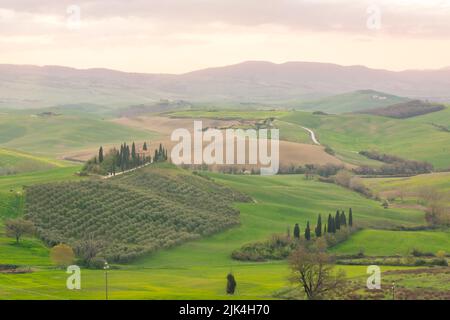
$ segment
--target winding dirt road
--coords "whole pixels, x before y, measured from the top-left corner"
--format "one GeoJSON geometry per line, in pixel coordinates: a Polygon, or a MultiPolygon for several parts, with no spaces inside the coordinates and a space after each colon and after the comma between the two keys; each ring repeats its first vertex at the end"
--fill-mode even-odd
{"type": "Polygon", "coordinates": [[[319,141],[316,138],[315,133],[310,129],[302,126],[300,127],[309,132],[311,138],[314,143],[314,144],[319,145],[321,145],[319,141]]]}

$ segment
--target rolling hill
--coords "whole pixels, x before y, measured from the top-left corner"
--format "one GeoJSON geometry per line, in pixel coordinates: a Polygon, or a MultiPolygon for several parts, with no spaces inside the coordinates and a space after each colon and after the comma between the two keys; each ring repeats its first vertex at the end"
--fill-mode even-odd
{"type": "MultiPolygon", "coordinates": [[[[357,153],[363,150],[374,150],[412,160],[427,161],[431,163],[438,169],[446,169],[450,167],[450,160],[448,156],[450,152],[450,135],[448,131],[442,130],[439,126],[447,126],[450,121],[450,110],[448,107],[443,110],[405,119],[399,119],[363,114],[317,115],[305,112],[293,112],[278,119],[282,121],[311,128],[315,133],[321,143],[332,147],[340,157],[352,163],[357,163],[361,160],[357,153]]],[[[301,127],[295,130],[302,132],[301,127]]]]}
{"type": "Polygon", "coordinates": [[[300,102],[296,108],[297,109],[309,111],[322,111],[328,113],[341,113],[361,111],[388,106],[402,102],[410,101],[410,99],[372,90],[361,90],[356,91],[305,102],[300,102]]]}
{"type": "Polygon", "coordinates": [[[81,70],[72,68],[55,66],[43,66],[0,65],[0,108],[38,108],[77,103],[91,103],[115,108],[143,104],[154,104],[162,99],[183,100],[198,102],[212,101],[249,103],[284,104],[289,105],[300,100],[306,101],[316,97],[322,97],[360,90],[370,89],[413,98],[426,98],[443,101],[449,101],[450,73],[448,69],[418,71],[412,70],[397,72],[373,69],[361,66],[342,66],[328,63],[290,62],[279,64],[261,61],[248,61],[236,65],[200,70],[180,75],[131,73],[103,69],[93,69],[81,70]]]}
{"type": "Polygon", "coordinates": [[[57,167],[64,167],[69,165],[62,161],[55,160],[37,156],[30,154],[14,150],[0,148],[0,176],[5,175],[10,175],[20,173],[46,170],[57,167]]]}
{"type": "Polygon", "coordinates": [[[53,157],[62,156],[68,152],[76,150],[84,150],[85,148],[114,143],[118,144],[124,141],[134,140],[138,141],[149,140],[157,136],[154,132],[134,129],[104,120],[96,116],[92,117],[87,117],[78,113],[77,115],[52,114],[48,116],[42,116],[36,113],[22,112],[0,113],[0,147],[8,148],[28,152],[40,156],[53,157]]]}
{"type": "Polygon", "coordinates": [[[107,180],[58,183],[31,186],[26,189],[25,216],[36,224],[39,237],[52,246],[62,241],[76,247],[78,243],[92,239],[96,242],[98,252],[95,256],[118,262],[127,262],[147,253],[172,246],[226,229],[239,223],[239,211],[231,207],[233,201],[250,201],[248,197],[216,184],[209,180],[168,165],[153,165],[107,180]]]}
{"type": "Polygon", "coordinates": [[[381,107],[372,109],[364,110],[359,110],[360,113],[364,113],[394,118],[401,119],[409,118],[439,111],[446,109],[444,105],[435,103],[431,103],[419,100],[412,100],[410,101],[402,102],[393,104],[386,107],[381,107]]]}
{"type": "MultiPolygon", "coordinates": [[[[287,227],[299,222],[303,227],[308,221],[315,221],[318,213],[326,214],[340,208],[346,210],[350,204],[353,208],[355,222],[365,226],[416,226],[424,223],[423,212],[413,209],[394,208],[386,210],[381,207],[379,202],[368,199],[358,194],[338,186],[305,179],[300,175],[274,176],[270,177],[214,174],[207,174],[208,178],[206,187],[213,183],[220,184],[251,196],[256,201],[234,204],[240,212],[240,224],[222,232],[188,242],[144,256],[129,264],[121,264],[111,270],[109,275],[111,280],[110,293],[112,299],[270,299],[277,298],[280,291],[290,287],[288,279],[289,273],[288,264],[284,261],[271,261],[264,263],[247,263],[231,259],[231,252],[246,243],[266,239],[274,233],[285,233],[287,227]],[[231,268],[238,281],[238,290],[234,297],[224,293],[225,277],[231,268]]],[[[48,249],[35,239],[25,238],[21,245],[15,245],[11,239],[2,237],[0,229],[0,263],[14,261],[23,266],[32,266],[35,272],[18,275],[10,274],[0,274],[1,297],[21,299],[102,299],[104,295],[104,277],[103,270],[83,269],[83,290],[67,290],[64,285],[67,278],[65,271],[52,266],[48,253],[48,249]]],[[[136,185],[138,189],[153,183],[159,186],[158,180],[140,179],[133,175],[117,177],[119,185],[136,185]]],[[[343,266],[352,279],[361,276],[361,286],[366,282],[366,266],[343,266]]],[[[5,211],[0,211],[0,222],[5,216],[11,216],[5,211]]],[[[383,267],[383,272],[394,269],[402,269],[402,267],[383,267]]],[[[166,194],[167,187],[156,190],[160,195],[166,194]]],[[[183,193],[176,200],[183,204],[183,193]]],[[[205,178],[194,177],[199,179],[203,182],[205,178]]],[[[10,202],[14,207],[14,198],[10,202]]],[[[169,181],[176,177],[170,176],[169,181]]]]}

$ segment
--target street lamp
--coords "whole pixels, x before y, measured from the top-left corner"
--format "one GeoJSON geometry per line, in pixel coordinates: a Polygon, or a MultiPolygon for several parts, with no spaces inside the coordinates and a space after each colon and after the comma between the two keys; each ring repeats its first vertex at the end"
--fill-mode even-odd
{"type": "Polygon", "coordinates": [[[108,299],[108,273],[109,265],[107,261],[106,260],[104,264],[105,276],[105,295],[107,301],[108,299]]]}
{"type": "Polygon", "coordinates": [[[392,282],[392,299],[395,300],[395,282],[392,282]]]}

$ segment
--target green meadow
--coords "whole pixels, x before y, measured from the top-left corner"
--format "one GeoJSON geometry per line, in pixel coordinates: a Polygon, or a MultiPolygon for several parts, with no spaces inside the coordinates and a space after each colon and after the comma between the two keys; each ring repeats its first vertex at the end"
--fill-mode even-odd
{"type": "Polygon", "coordinates": [[[321,143],[331,146],[339,155],[349,162],[360,164],[357,160],[362,158],[357,153],[363,150],[375,150],[414,160],[428,161],[438,168],[450,168],[450,133],[438,128],[432,124],[447,125],[450,121],[450,108],[444,110],[407,119],[395,119],[370,115],[356,114],[324,115],[315,115],[305,112],[292,112],[279,118],[279,120],[305,126],[313,130],[321,143]]]}
{"type": "Polygon", "coordinates": [[[40,116],[35,114],[25,113],[2,113],[0,116],[0,146],[6,148],[28,152],[38,156],[53,157],[60,156],[72,151],[83,150],[87,148],[97,147],[101,145],[115,143],[121,143],[124,141],[147,141],[154,138],[158,135],[153,132],[134,129],[117,124],[95,117],[84,117],[76,115],[66,115],[40,116]]]}
{"type": "Polygon", "coordinates": [[[367,229],[358,232],[350,237],[348,240],[332,248],[331,251],[340,254],[356,254],[361,251],[366,255],[371,256],[392,256],[397,255],[404,256],[410,254],[415,249],[424,252],[436,254],[439,251],[449,252],[450,248],[450,232],[446,231],[401,231],[375,230],[367,229]]]}
{"type": "MultiPolygon", "coordinates": [[[[302,235],[307,221],[314,227],[319,213],[323,219],[339,210],[353,209],[354,224],[365,228],[354,234],[346,241],[329,250],[335,254],[356,254],[363,248],[366,256],[407,255],[413,249],[435,253],[440,250],[450,253],[450,234],[447,230],[429,231],[390,231],[397,226],[414,227],[426,225],[423,209],[415,206],[393,206],[384,210],[381,203],[339,186],[307,179],[302,175],[254,176],[207,173],[211,179],[251,196],[254,201],[250,203],[234,203],[240,211],[240,225],[216,234],[144,256],[128,264],[115,264],[109,272],[111,299],[231,299],[225,294],[226,274],[233,271],[238,284],[234,299],[269,299],[283,297],[282,293],[293,288],[289,281],[290,272],[286,261],[271,261],[259,263],[242,262],[231,259],[231,252],[247,243],[268,239],[272,234],[285,234],[296,222],[300,224],[302,235]]],[[[22,172],[14,175],[0,176],[0,264],[17,264],[25,268],[31,268],[32,273],[16,274],[0,273],[0,299],[104,299],[104,274],[102,270],[82,269],[82,291],[66,290],[65,284],[68,274],[53,265],[49,257],[49,249],[39,239],[27,237],[18,244],[4,234],[4,219],[21,216],[24,203],[24,186],[56,181],[82,180],[76,173],[81,170],[81,165],[49,159],[67,152],[105,144],[136,140],[149,140],[157,136],[153,132],[136,130],[114,124],[99,117],[85,118],[77,114],[44,117],[22,114],[0,114],[0,165],[7,166],[23,163],[22,172]]],[[[278,111],[235,111],[193,110],[172,112],[170,116],[226,119],[258,120],[275,117],[274,125],[280,129],[281,139],[304,143],[311,143],[309,135],[301,126],[313,129],[321,143],[331,145],[339,157],[351,163],[377,165],[381,164],[356,154],[361,150],[374,149],[411,159],[428,160],[440,169],[450,165],[449,152],[450,134],[431,124],[443,125],[450,120],[450,113],[447,109],[440,112],[403,120],[385,118],[368,115],[343,114],[339,115],[315,115],[306,112],[278,111]]],[[[364,183],[376,193],[401,188],[416,190],[422,186],[434,186],[444,191],[450,191],[450,180],[447,172],[406,178],[364,179],[364,183]]],[[[419,274],[410,277],[390,275],[382,281],[388,287],[392,279],[409,288],[419,288],[422,284],[419,274]]],[[[366,266],[338,266],[346,271],[348,277],[365,287],[366,266]]],[[[423,287],[446,289],[439,277],[430,276],[430,280],[423,287]]],[[[411,268],[382,266],[382,270],[411,270],[411,268]]]]}
{"type": "Polygon", "coordinates": [[[400,190],[400,189],[404,190],[408,192],[415,192],[419,191],[422,187],[431,187],[436,189],[442,192],[450,192],[450,172],[440,172],[438,173],[424,174],[410,177],[390,178],[365,178],[364,183],[375,192],[377,193],[385,191],[400,190]]]}
{"type": "Polygon", "coordinates": [[[271,117],[275,118],[275,126],[280,129],[280,139],[302,143],[312,143],[308,133],[301,127],[303,126],[313,130],[321,144],[328,145],[336,151],[338,157],[347,162],[358,165],[380,165],[380,162],[368,159],[357,153],[363,150],[375,150],[414,160],[428,161],[440,170],[450,167],[450,132],[442,130],[441,126],[447,128],[450,121],[450,107],[441,111],[405,119],[396,119],[371,115],[350,113],[321,115],[302,111],[268,111],[208,110],[188,110],[172,112],[167,115],[177,117],[206,118],[236,120],[259,120],[271,117]]]}
{"type": "Polygon", "coordinates": [[[39,171],[46,170],[57,167],[65,167],[70,166],[70,163],[62,161],[37,156],[27,153],[22,152],[15,150],[6,149],[0,148],[0,175],[14,174],[26,172],[39,171]]]}
{"type": "MultiPolygon", "coordinates": [[[[227,273],[233,271],[239,284],[235,299],[260,299],[275,298],[278,292],[291,286],[288,280],[289,270],[286,261],[271,261],[264,263],[249,263],[234,261],[229,257],[232,251],[246,243],[266,239],[275,233],[285,233],[288,227],[292,228],[294,223],[300,223],[302,230],[308,220],[314,225],[318,214],[327,215],[341,209],[353,208],[355,223],[365,226],[395,226],[399,225],[412,226],[424,224],[423,213],[417,210],[407,209],[383,209],[379,203],[337,186],[304,179],[303,175],[276,176],[268,177],[209,174],[215,181],[237,189],[248,194],[254,199],[254,203],[235,203],[241,212],[241,225],[220,233],[146,256],[130,264],[113,266],[110,272],[111,298],[156,299],[230,299],[224,294],[225,278],[227,273]]],[[[104,284],[103,271],[82,269],[82,291],[72,291],[65,289],[66,271],[52,267],[48,255],[48,250],[36,239],[28,238],[18,245],[2,234],[0,238],[0,263],[15,263],[32,268],[34,272],[14,275],[8,274],[0,274],[0,297],[6,299],[102,299],[104,295],[104,284]]],[[[20,199],[12,194],[9,194],[9,209],[2,208],[1,214],[3,218],[20,214],[21,207],[20,199]]],[[[349,278],[361,278],[361,285],[364,285],[365,266],[354,267],[344,266],[349,278]]],[[[60,169],[56,169],[52,179],[77,178],[67,171],[63,173],[60,169]]],[[[3,181],[3,191],[17,185],[12,181],[3,181]]],[[[37,172],[34,181],[45,181],[37,178],[37,172]]]]}

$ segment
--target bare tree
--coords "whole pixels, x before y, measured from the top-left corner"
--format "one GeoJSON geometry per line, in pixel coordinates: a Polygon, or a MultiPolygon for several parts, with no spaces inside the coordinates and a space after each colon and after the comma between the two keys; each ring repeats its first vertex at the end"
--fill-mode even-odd
{"type": "Polygon", "coordinates": [[[345,273],[341,270],[335,271],[332,257],[328,254],[326,252],[323,245],[317,240],[317,245],[309,247],[301,245],[292,253],[289,259],[290,264],[293,274],[291,280],[295,283],[299,283],[304,290],[307,298],[311,300],[316,299],[332,298],[334,295],[338,294],[340,290],[344,290],[346,282],[345,279],[345,273]]]}

